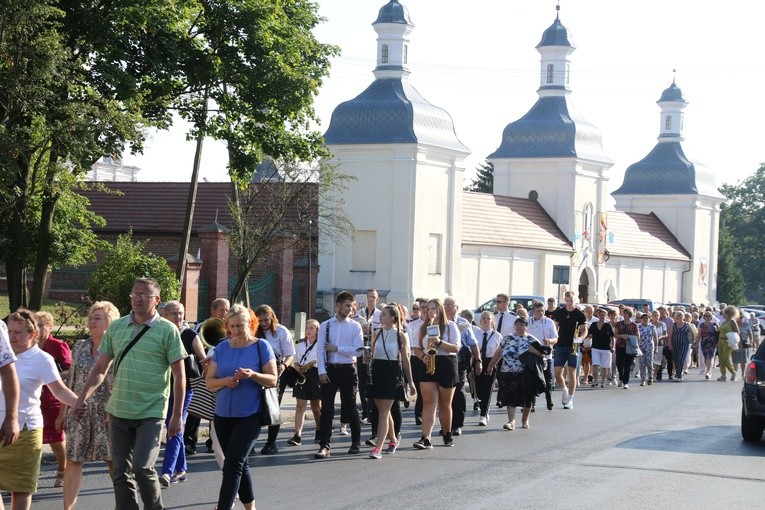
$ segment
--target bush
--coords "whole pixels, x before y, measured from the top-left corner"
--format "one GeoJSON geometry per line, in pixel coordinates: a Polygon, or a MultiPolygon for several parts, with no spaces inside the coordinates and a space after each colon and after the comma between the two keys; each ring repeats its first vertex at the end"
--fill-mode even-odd
{"type": "Polygon", "coordinates": [[[93,300],[107,300],[112,302],[120,311],[124,315],[130,312],[131,306],[129,295],[135,279],[142,277],[152,277],[161,285],[161,299],[165,301],[178,299],[180,295],[180,285],[173,272],[165,260],[151,253],[144,253],[146,242],[132,242],[132,231],[119,236],[116,243],[108,248],[103,263],[93,272],[88,285],[88,295],[93,300]]]}

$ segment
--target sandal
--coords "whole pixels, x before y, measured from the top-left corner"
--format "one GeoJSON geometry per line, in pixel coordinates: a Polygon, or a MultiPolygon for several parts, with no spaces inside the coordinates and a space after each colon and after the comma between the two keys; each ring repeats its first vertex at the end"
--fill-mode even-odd
{"type": "Polygon", "coordinates": [[[57,471],[56,473],[56,477],[53,486],[55,488],[62,488],[64,485],[64,471],[57,471]]]}

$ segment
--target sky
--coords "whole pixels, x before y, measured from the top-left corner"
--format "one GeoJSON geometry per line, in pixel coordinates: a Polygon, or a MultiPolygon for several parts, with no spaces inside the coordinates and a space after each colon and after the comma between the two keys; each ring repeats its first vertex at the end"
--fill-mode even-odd
{"type": "MultiPolygon", "coordinates": [[[[729,0],[725,3],[684,0],[644,0],[637,2],[606,0],[561,0],[560,18],[577,48],[571,56],[571,100],[579,112],[602,132],[604,149],[614,162],[609,174],[612,191],[620,185],[627,166],[642,159],[655,145],[660,128],[658,98],[675,78],[688,104],[685,110],[683,146],[688,157],[711,168],[717,174],[717,184],[734,184],[754,173],[765,160],[762,121],[765,117],[765,103],[761,91],[765,78],[765,68],[762,64],[762,20],[765,14],[765,3],[748,0],[729,0]]],[[[402,0],[414,25],[409,48],[410,82],[429,102],[451,113],[458,138],[473,151],[464,164],[466,180],[471,180],[477,166],[499,146],[504,127],[524,115],[538,98],[540,56],[535,47],[554,20],[556,0],[402,0]]],[[[327,129],[335,106],[358,95],[372,82],[376,51],[376,34],[371,24],[386,0],[319,0],[319,13],[327,19],[314,31],[319,41],[339,46],[342,54],[332,60],[330,76],[326,78],[315,103],[322,133],[327,129]]],[[[185,141],[186,127],[180,121],[168,132],[153,132],[142,156],[125,156],[124,163],[142,167],[138,177],[141,181],[182,181],[190,179],[195,143],[185,141]]],[[[212,181],[226,180],[226,154],[223,145],[207,139],[204,148],[200,177],[212,181]]]]}

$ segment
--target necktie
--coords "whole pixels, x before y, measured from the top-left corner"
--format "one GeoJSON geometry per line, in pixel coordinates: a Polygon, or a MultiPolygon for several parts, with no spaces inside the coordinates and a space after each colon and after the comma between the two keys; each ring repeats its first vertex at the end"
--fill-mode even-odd
{"type": "Polygon", "coordinates": [[[486,352],[488,340],[488,333],[484,331],[483,336],[483,341],[480,352],[481,358],[486,358],[486,352]]]}
{"type": "Polygon", "coordinates": [[[498,324],[497,330],[502,336],[502,325],[504,316],[504,312],[500,312],[500,318],[498,324]]]}

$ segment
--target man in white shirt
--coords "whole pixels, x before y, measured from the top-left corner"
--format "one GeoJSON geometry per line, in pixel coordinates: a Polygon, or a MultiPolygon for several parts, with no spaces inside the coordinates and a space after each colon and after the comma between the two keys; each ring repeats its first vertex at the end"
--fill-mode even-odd
{"type": "Polygon", "coordinates": [[[552,347],[550,353],[544,356],[546,361],[544,370],[546,386],[545,393],[546,401],[548,410],[552,410],[554,406],[551,393],[552,387],[552,367],[553,363],[552,348],[557,342],[558,338],[558,332],[554,320],[545,316],[544,304],[536,300],[532,306],[532,315],[529,321],[528,333],[538,339],[543,345],[552,347]]]}
{"type": "Polygon", "coordinates": [[[508,310],[509,302],[509,295],[501,293],[496,296],[496,312],[494,318],[497,331],[501,334],[502,338],[513,333],[514,333],[514,324],[517,317],[515,313],[508,310]]]}
{"type": "Polygon", "coordinates": [[[356,358],[364,350],[362,328],[360,324],[350,318],[355,300],[353,293],[344,291],[337,295],[335,305],[337,314],[321,324],[316,346],[317,356],[317,365],[322,391],[322,407],[320,423],[321,434],[319,450],[314,457],[321,460],[330,456],[330,444],[335,411],[334,406],[337,392],[340,391],[341,404],[349,420],[351,428],[351,445],[348,454],[358,454],[360,441],[360,421],[356,403],[356,397],[359,382],[357,373],[356,358]]]}
{"type": "MultiPolygon", "coordinates": [[[[374,332],[380,328],[379,318],[381,313],[377,306],[379,302],[379,295],[376,289],[368,289],[366,293],[366,305],[358,310],[356,315],[364,319],[367,323],[367,327],[363,328],[364,338],[364,345],[371,347],[371,339],[374,332]]],[[[362,408],[362,412],[361,423],[368,424],[370,417],[369,415],[374,404],[367,394],[367,389],[369,382],[369,362],[363,360],[357,365],[359,380],[359,392],[362,408]]]]}

